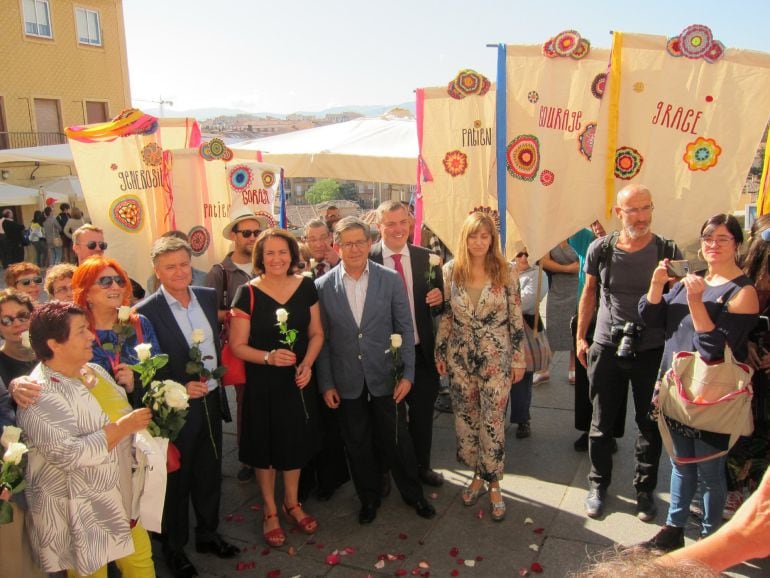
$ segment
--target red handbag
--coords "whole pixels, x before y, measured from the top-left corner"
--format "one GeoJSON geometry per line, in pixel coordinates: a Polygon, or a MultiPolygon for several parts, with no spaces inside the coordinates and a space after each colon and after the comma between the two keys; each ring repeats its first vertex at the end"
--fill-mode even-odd
{"type": "MultiPolygon", "coordinates": [[[[223,333],[223,345],[221,351],[221,361],[226,370],[225,374],[221,378],[222,385],[242,385],[246,383],[245,362],[241,359],[236,357],[232,351],[229,342],[229,329],[230,321],[228,316],[225,322],[223,333]]],[[[253,312],[254,297],[253,288],[249,284],[250,302],[250,307],[249,314],[253,312]]]]}

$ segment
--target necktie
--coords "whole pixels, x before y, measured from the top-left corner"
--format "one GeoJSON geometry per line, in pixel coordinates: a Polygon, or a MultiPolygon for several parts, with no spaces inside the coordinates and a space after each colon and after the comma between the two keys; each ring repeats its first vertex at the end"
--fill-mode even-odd
{"type": "Polygon", "coordinates": [[[325,264],[322,262],[318,262],[315,268],[316,272],[316,278],[320,277],[324,274],[325,270],[325,264]]]}
{"type": "Polygon", "coordinates": [[[401,262],[402,254],[394,254],[391,256],[394,262],[395,269],[400,276],[403,282],[405,287],[408,291],[407,283],[406,282],[404,270],[401,262]]]}

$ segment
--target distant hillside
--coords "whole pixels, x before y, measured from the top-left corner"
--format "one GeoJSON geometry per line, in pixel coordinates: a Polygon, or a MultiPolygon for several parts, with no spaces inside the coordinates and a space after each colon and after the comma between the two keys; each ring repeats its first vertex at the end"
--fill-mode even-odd
{"type": "MultiPolygon", "coordinates": [[[[245,114],[260,117],[270,117],[284,119],[289,115],[282,113],[245,111],[247,110],[224,108],[202,108],[183,110],[170,107],[164,107],[164,115],[170,117],[192,117],[200,120],[204,120],[222,116],[236,116],[240,114],[245,114]]],[[[398,104],[384,105],[348,105],[329,108],[318,111],[299,111],[294,113],[322,118],[328,114],[336,114],[344,112],[355,112],[367,116],[378,116],[393,108],[404,108],[415,114],[415,102],[407,102],[398,104]]],[[[160,108],[149,108],[139,107],[143,112],[155,116],[160,116],[160,108]]]]}

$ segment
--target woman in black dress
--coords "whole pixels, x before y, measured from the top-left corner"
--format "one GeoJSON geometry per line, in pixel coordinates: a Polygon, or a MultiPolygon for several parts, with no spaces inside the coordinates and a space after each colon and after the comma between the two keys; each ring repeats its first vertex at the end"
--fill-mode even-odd
{"type": "Polygon", "coordinates": [[[292,235],[280,229],[268,229],[261,234],[254,247],[253,266],[260,273],[253,281],[238,288],[233,304],[230,334],[230,343],[234,354],[245,361],[247,382],[244,394],[243,427],[239,451],[240,462],[254,466],[264,501],[263,536],[268,545],[279,548],[285,542],[286,536],[279,523],[275,495],[276,470],[282,470],[284,485],[283,510],[289,520],[305,533],[312,534],[318,529],[316,520],[304,512],[298,498],[299,471],[314,454],[317,436],[315,432],[316,399],[315,382],[312,378],[312,367],[324,341],[316,290],[313,280],[295,273],[300,259],[298,244],[292,235]],[[297,333],[294,342],[286,336],[293,331],[297,333]]]}

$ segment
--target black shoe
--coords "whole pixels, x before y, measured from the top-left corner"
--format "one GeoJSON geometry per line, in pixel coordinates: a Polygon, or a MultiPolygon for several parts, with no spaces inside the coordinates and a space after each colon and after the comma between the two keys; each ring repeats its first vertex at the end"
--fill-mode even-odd
{"type": "Polygon", "coordinates": [[[585,501],[585,512],[588,517],[593,518],[598,518],[602,516],[604,509],[604,504],[606,497],[606,490],[599,488],[595,488],[590,490],[585,501]]]}
{"type": "Polygon", "coordinates": [[[645,548],[653,550],[657,550],[663,552],[669,552],[684,547],[684,528],[680,528],[666,525],[650,540],[641,544],[645,548]]]}
{"type": "Polygon", "coordinates": [[[638,491],[637,494],[636,507],[637,517],[644,522],[649,522],[655,519],[656,507],[652,492],[638,491]]]}
{"type": "Polygon", "coordinates": [[[453,410],[450,395],[439,395],[434,405],[434,409],[442,413],[453,413],[453,410]]]}
{"type": "Polygon", "coordinates": [[[573,444],[574,450],[578,452],[584,452],[588,451],[588,444],[589,442],[588,437],[588,433],[584,432],[573,444]]]}
{"type": "Polygon", "coordinates": [[[522,439],[530,437],[531,433],[531,427],[529,421],[524,423],[519,423],[517,429],[516,433],[515,435],[517,439],[522,439]]]}
{"type": "Polygon", "coordinates": [[[376,504],[363,504],[360,509],[358,518],[359,524],[364,525],[370,524],[376,519],[378,507],[376,504]]]}
{"type": "Polygon", "coordinates": [[[241,552],[239,548],[224,541],[221,537],[218,536],[211,540],[204,542],[196,542],[196,552],[201,553],[213,553],[218,557],[224,559],[232,558],[241,552]]]}
{"type": "Polygon", "coordinates": [[[443,485],[444,481],[443,475],[430,469],[431,468],[427,468],[419,470],[418,475],[419,478],[422,483],[434,487],[439,487],[443,485]]]}
{"type": "Polygon", "coordinates": [[[188,578],[198,576],[198,573],[195,567],[187,557],[184,552],[180,550],[181,551],[170,552],[166,552],[165,555],[167,565],[172,574],[176,578],[188,578]]]}
{"type": "Polygon", "coordinates": [[[381,492],[381,497],[385,498],[390,494],[391,490],[391,483],[390,474],[391,473],[387,472],[382,475],[381,492]]]}
{"type": "Polygon", "coordinates": [[[245,484],[255,480],[255,473],[254,468],[244,465],[237,473],[236,478],[239,483],[245,484]]]}
{"type": "Polygon", "coordinates": [[[321,502],[325,502],[331,499],[336,490],[332,488],[333,489],[323,488],[318,488],[316,492],[316,499],[321,502]]]}
{"type": "Polygon", "coordinates": [[[430,519],[436,516],[436,511],[434,507],[428,502],[423,498],[412,504],[417,514],[421,517],[426,519],[430,519]]]}

